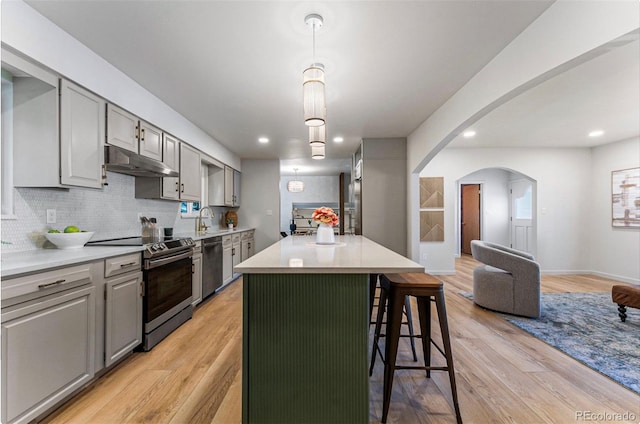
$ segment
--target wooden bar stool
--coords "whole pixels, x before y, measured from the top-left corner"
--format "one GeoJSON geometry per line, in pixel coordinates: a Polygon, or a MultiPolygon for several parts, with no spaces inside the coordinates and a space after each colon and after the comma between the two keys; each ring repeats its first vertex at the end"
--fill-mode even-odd
{"type": "MultiPolygon", "coordinates": [[[[393,380],[395,370],[404,369],[415,369],[426,370],[426,375],[429,379],[431,371],[448,371],[457,424],[462,423],[458,402],[454,368],[448,328],[443,287],[443,283],[431,275],[420,273],[402,273],[400,274],[384,274],[380,275],[381,295],[381,305],[383,296],[388,297],[388,305],[385,343],[383,405],[382,423],[386,422],[392,390],[393,380]],[[425,366],[408,366],[396,365],[396,361],[402,316],[402,311],[406,296],[415,296],[417,301],[421,334],[414,336],[421,338],[423,350],[425,366]],[[435,301],[442,337],[443,347],[438,346],[431,337],[431,301],[435,301]],[[431,366],[431,343],[446,358],[446,366],[442,367],[431,366]]],[[[382,316],[378,313],[378,321],[376,325],[376,332],[379,336],[382,316]]],[[[379,350],[378,339],[374,336],[374,351],[379,350]]],[[[374,359],[372,357],[372,368],[374,359]]]]}
{"type": "MultiPolygon", "coordinates": [[[[380,281],[380,296],[378,299],[378,311],[375,321],[370,321],[370,324],[376,324],[373,334],[373,347],[371,350],[371,365],[369,368],[369,377],[373,376],[373,368],[376,362],[376,356],[378,353],[384,362],[384,359],[378,343],[380,337],[386,337],[386,332],[384,335],[380,332],[382,325],[387,323],[384,320],[384,316],[387,306],[389,287],[389,280],[380,278],[383,274],[371,274],[369,282],[370,293],[374,292],[377,286],[377,282],[380,281]],[[375,281],[371,279],[375,276],[375,281]]],[[[413,328],[413,316],[411,312],[411,302],[408,296],[404,296],[404,305],[402,313],[406,320],[402,320],[401,325],[406,325],[409,329],[409,334],[400,334],[400,337],[404,337],[408,338],[411,345],[411,350],[414,362],[418,362],[418,356],[416,352],[416,343],[415,339],[421,337],[415,335],[413,328]]],[[[370,294],[369,305],[369,321],[373,312],[373,299],[375,295],[370,294]]]]}

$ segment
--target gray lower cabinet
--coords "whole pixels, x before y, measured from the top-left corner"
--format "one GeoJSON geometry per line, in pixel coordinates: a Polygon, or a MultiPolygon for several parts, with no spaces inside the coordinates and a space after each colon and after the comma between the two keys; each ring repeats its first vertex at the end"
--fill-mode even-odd
{"type": "Polygon", "coordinates": [[[234,234],[232,237],[232,249],[233,260],[232,262],[233,268],[235,271],[235,267],[241,262],[241,234],[234,234]]]}
{"type": "Polygon", "coordinates": [[[126,355],[142,342],[142,308],[143,280],[141,272],[134,272],[111,278],[106,279],[105,284],[105,366],[107,367],[126,355]]]}
{"type": "Polygon", "coordinates": [[[1,372],[2,376],[2,422],[9,424],[29,422],[90,381],[94,377],[95,351],[95,314],[94,285],[85,284],[78,287],[36,298],[7,307],[3,307],[1,328],[2,350],[1,372]]]}
{"type": "Polygon", "coordinates": [[[241,241],[241,261],[245,260],[252,256],[254,252],[254,232],[252,229],[251,231],[247,231],[242,234],[241,241]]]}
{"type": "Polygon", "coordinates": [[[233,255],[232,240],[232,236],[228,235],[229,236],[223,236],[222,241],[223,239],[223,284],[225,285],[231,281],[233,277],[233,255]]]}
{"type": "MultiPolygon", "coordinates": [[[[202,301],[202,253],[195,253],[192,259],[192,295],[193,299],[192,304],[194,307],[202,301]]],[[[200,241],[197,242],[200,243],[200,241]]]]}

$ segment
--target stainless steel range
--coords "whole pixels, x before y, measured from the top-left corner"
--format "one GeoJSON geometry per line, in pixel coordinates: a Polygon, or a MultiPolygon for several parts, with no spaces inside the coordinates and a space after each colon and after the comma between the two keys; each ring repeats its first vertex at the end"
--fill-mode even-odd
{"type": "Polygon", "coordinates": [[[193,313],[192,300],[192,259],[195,242],[190,238],[180,238],[151,243],[145,243],[144,239],[140,237],[125,238],[88,242],[87,246],[145,246],[143,253],[143,271],[145,286],[143,301],[143,350],[148,351],[161,341],[182,324],[191,318],[193,313]]]}

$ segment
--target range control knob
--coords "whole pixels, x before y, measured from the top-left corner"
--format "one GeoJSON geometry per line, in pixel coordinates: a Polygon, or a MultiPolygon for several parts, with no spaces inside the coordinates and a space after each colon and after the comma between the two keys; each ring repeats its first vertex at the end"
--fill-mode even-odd
{"type": "Polygon", "coordinates": [[[158,244],[155,244],[151,245],[150,249],[152,250],[150,251],[156,252],[159,248],[158,244]]]}

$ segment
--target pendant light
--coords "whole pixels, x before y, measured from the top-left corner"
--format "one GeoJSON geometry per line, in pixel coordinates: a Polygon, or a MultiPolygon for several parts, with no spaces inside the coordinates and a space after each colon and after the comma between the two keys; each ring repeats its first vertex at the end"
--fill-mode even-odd
{"type": "Polygon", "coordinates": [[[320,125],[322,126],[309,127],[309,143],[311,147],[324,147],[326,140],[326,125],[320,125]]]}
{"type": "Polygon", "coordinates": [[[323,24],[323,19],[321,15],[315,14],[310,14],[305,17],[305,24],[312,28],[313,38],[313,62],[303,73],[303,103],[305,124],[312,127],[324,125],[326,118],[326,105],[325,94],[324,71],[324,66],[319,63],[315,63],[315,33],[323,24]]]}
{"type": "Polygon", "coordinates": [[[304,182],[297,179],[297,169],[299,168],[294,168],[295,176],[294,180],[292,180],[288,181],[287,186],[287,190],[290,192],[302,192],[304,189],[304,182]]]}
{"type": "Polygon", "coordinates": [[[312,152],[312,159],[320,160],[325,158],[325,147],[324,146],[314,147],[311,148],[312,152]]]}

